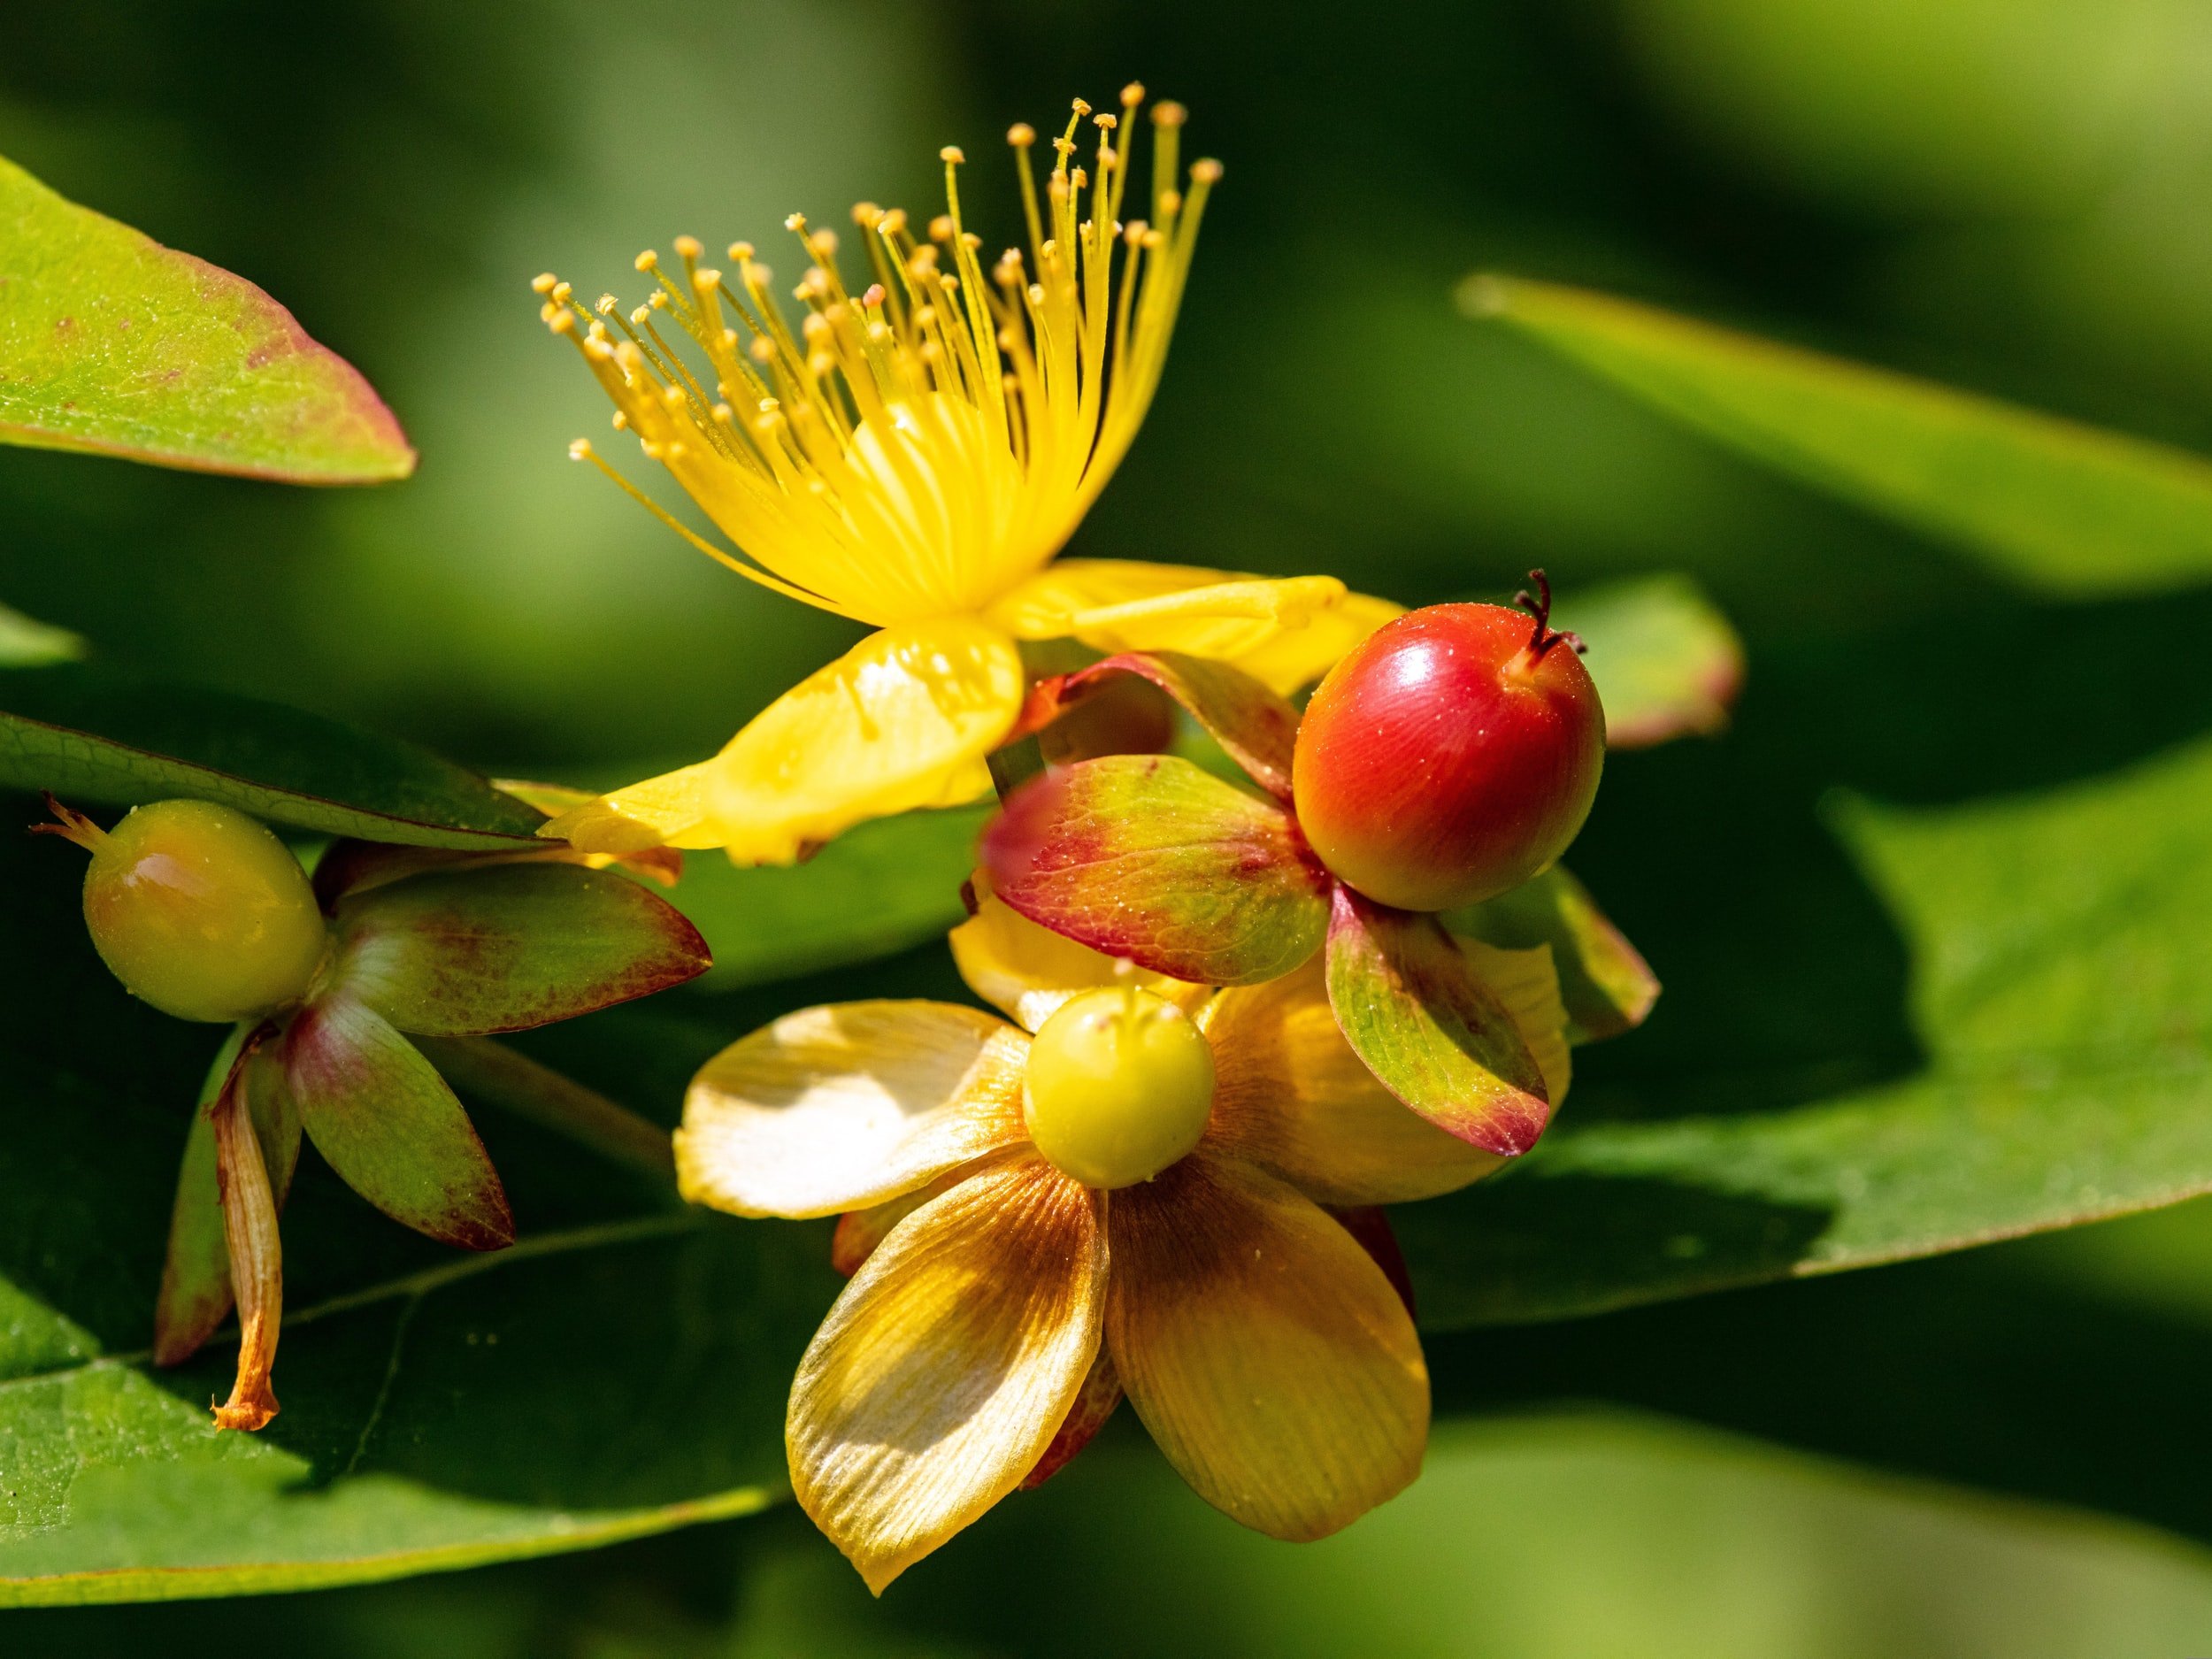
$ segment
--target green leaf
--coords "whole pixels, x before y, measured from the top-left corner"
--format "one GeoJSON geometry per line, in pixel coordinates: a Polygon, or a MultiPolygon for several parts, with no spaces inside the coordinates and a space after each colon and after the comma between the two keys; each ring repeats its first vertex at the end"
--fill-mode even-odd
{"type": "Polygon", "coordinates": [[[1569,1041],[1578,1045],[1621,1034],[1643,1023],[1659,996],[1660,984],[1643,957],[1601,910],[1581,883],[1563,866],[1557,866],[1508,892],[1442,918],[1448,928],[1503,949],[1549,946],[1570,1020],[1569,1041]]]}
{"type": "Polygon", "coordinates": [[[2212,1191],[2212,745],[2200,743],[2129,772],[2035,795],[1939,809],[1889,809],[1846,796],[1831,816],[1891,908],[1916,964],[1910,1014],[1924,1060],[1896,1080],[1744,1107],[1724,1054],[1711,1056],[1713,1104],[1706,1112],[1649,1120],[1578,1121],[1571,1110],[1529,1159],[1464,1194],[1393,1212],[1428,1323],[1439,1326],[1557,1317],[1743,1284],[1886,1263],[2155,1207],[2212,1191]]]}
{"type": "Polygon", "coordinates": [[[1121,653],[1063,678],[1056,694],[1067,703],[1118,675],[1136,675],[1169,695],[1255,782],[1286,803],[1292,795],[1292,764],[1299,718],[1296,709],[1262,682],[1228,664],[1171,652],[1121,653]]]}
{"type": "Polygon", "coordinates": [[[1723,727],[1743,680],[1743,646],[1725,618],[1687,578],[1664,574],[1563,597],[1555,618],[1555,626],[1574,631],[1588,649],[1583,662],[1598,688],[1605,712],[1609,748],[1643,749],[1686,735],[1713,733],[1723,727]]]}
{"type": "Polygon", "coordinates": [[[74,633],[37,621],[5,606],[0,606],[0,669],[39,667],[81,659],[86,652],[86,642],[74,633]]]}
{"type": "Polygon", "coordinates": [[[416,461],[396,421],[357,370],[307,336],[288,311],[252,284],[62,198],[16,165],[0,157],[0,441],[45,448],[90,450],[170,466],[303,483],[361,483],[407,477],[416,461]]]}
{"type": "Polygon", "coordinates": [[[513,1217],[501,1182],[465,1110],[427,1059],[376,1011],[342,995],[311,1003],[295,1018],[283,1040],[286,1076],[308,1138],[342,1179],[387,1216],[439,1241],[472,1250],[501,1249],[515,1241],[513,1217]]]}
{"type": "Polygon", "coordinates": [[[1507,1157],[1527,1152],[1543,1132],[1550,1110],[1542,1072],[1503,1003],[1474,977],[1462,951],[1433,918],[1378,906],[1340,885],[1335,890],[1327,938],[1326,981],[1331,1007],[1349,1045],[1385,1087],[1420,1116],[1469,1143],[1507,1157]]]}
{"type": "Polygon", "coordinates": [[[1037,780],[1017,793],[983,835],[981,859],[998,897],[1027,918],[1090,947],[1178,979],[1216,986],[1262,982],[1295,968],[1318,948],[1327,926],[1329,878],[1306,850],[1288,814],[1175,757],[1118,756],[1088,761],[1037,780]]]}
{"type": "Polygon", "coordinates": [[[1957,389],[1724,329],[1603,294],[1486,274],[1463,284],[1460,303],[1470,315],[1497,319],[1750,458],[1959,545],[2024,584],[2059,594],[2093,595],[2183,588],[2212,576],[2212,462],[2158,443],[2062,419],[1957,389]]]}
{"type": "Polygon", "coordinates": [[[959,890],[975,865],[975,842],[990,808],[913,812],[866,823],[841,836],[803,864],[738,869],[716,852],[688,855],[683,877],[670,897],[703,934],[714,959],[703,987],[728,988],[813,972],[900,951],[941,935],[964,918],[959,890]]]}
{"type": "Polygon", "coordinates": [[[641,997],[695,978],[708,967],[707,947],[692,924],[661,897],[616,874],[563,863],[503,864],[418,875],[343,899],[335,910],[336,978],[346,994],[368,1004],[403,1032],[454,1037],[526,1030],[641,997]]]}
{"type": "Polygon", "coordinates": [[[258,700],[141,680],[98,664],[0,670],[0,786],[52,792],[74,805],[129,806],[178,795],[230,804],[267,821],[308,830],[412,845],[472,849],[541,847],[534,833],[544,816],[477,776],[413,746],[308,713],[258,700]]]}

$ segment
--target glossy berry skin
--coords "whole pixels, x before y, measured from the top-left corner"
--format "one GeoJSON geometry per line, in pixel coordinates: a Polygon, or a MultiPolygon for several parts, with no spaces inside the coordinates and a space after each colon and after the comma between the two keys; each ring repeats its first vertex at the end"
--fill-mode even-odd
{"type": "Polygon", "coordinates": [[[1046,1020],[1033,1041],[1025,1079],[1025,1118],[1033,1143],[1045,1158],[1070,1178],[1087,1187],[1108,1191],[1148,1179],[1195,1148],[1209,1120],[1216,1085],[1212,1053],[1205,1039],[1181,1010],[1158,995],[1133,987],[1109,987],[1074,996],[1046,1020]]]}
{"type": "Polygon", "coordinates": [[[83,889],[84,917],[99,955],[129,991],[167,1014],[194,1021],[230,1022],[260,1017],[295,1001],[305,991],[322,957],[326,929],[305,874],[290,851],[261,824],[233,810],[204,802],[175,800],[139,807],[95,841],[83,889]]]}
{"type": "Polygon", "coordinates": [[[1568,635],[1552,634],[1529,611],[1462,603],[1430,607],[1395,618],[1340,661],[1317,689],[1301,722],[1294,760],[1294,797],[1300,824],[1315,853],[1337,878],[1372,901],[1408,910],[1436,911],[1477,902],[1517,886],[1552,864],[1580,830],[1596,795],[1606,733],[1600,698],[1568,635]]]}

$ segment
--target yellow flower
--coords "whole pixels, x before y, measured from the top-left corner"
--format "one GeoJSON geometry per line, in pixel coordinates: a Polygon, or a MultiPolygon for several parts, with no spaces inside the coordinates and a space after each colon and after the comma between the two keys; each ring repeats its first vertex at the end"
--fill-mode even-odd
{"type": "MultiPolygon", "coordinates": [[[[1285,1540],[1323,1537],[1395,1494],[1418,1472],[1430,1410],[1425,1366],[1407,1305],[1339,1210],[1432,1196],[1471,1183],[1502,1162],[1424,1122],[1379,1086],[1337,1032],[1317,968],[1217,994],[1142,973],[1039,929],[987,896],[953,942],[971,986],[1021,1023],[944,1002],[879,1001],[803,1010],[734,1044],[704,1067],[692,1086],[676,1148],[686,1196],[741,1215],[802,1217],[839,1214],[838,1264],[854,1274],[800,1364],[786,1422],[791,1478],[799,1502],[877,1591],[1019,1486],[1048,1475],[1127,1397],[1168,1459],[1203,1498],[1245,1525],[1285,1540]]],[[[1548,954],[1470,947],[1563,1092],[1565,1019],[1548,954]]]]}
{"type": "Polygon", "coordinates": [[[1128,449],[1158,383],[1217,162],[1201,160],[1179,177],[1179,105],[1156,104],[1150,219],[1121,219],[1141,87],[1129,86],[1115,115],[1078,102],[1041,192],[1031,165],[1033,129],[1012,128],[1029,248],[1007,250],[987,273],[960,215],[956,149],[943,150],[949,210],[918,240],[903,213],[864,204],[853,211],[873,280],[856,298],[839,273],[836,235],[790,219],[811,264],[795,290],[807,313],[794,333],[750,243],[730,247],[735,276],[700,265],[701,244],[680,238],[680,280],[649,251],[636,263],[659,282],[649,303],[625,313],[611,295],[588,311],[550,274],[537,280],[549,326],[574,342],[629,431],[743,555],[729,552],[680,526],[580,441],[574,447],[703,551],[765,588],[881,630],[770,706],[713,759],[626,788],[561,817],[546,829],[589,851],[722,847],[739,863],[785,863],[865,818],[975,799],[989,787],[985,757],[1013,730],[1027,686],[1017,641],[1071,637],[1100,650],[1171,649],[1238,661],[1286,691],[1315,678],[1396,607],[1350,595],[1332,577],[1267,580],[1217,571],[1113,561],[1069,561],[1047,570],[1128,449]],[[1084,117],[1097,129],[1091,168],[1075,165],[1084,117]]]}

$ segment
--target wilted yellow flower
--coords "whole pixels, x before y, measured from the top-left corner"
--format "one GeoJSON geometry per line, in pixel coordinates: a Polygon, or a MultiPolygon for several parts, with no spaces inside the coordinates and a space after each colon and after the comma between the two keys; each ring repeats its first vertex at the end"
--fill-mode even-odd
{"type": "MultiPolygon", "coordinates": [[[[689,1198],[749,1217],[840,1214],[839,1265],[856,1271],[800,1363],[786,1423],[796,1497],[877,1591],[1012,1492],[1059,1467],[1126,1394],[1167,1458],[1203,1498],[1245,1525],[1286,1540],[1333,1532],[1402,1488],[1418,1471],[1430,1414],[1427,1374],[1407,1305],[1355,1232],[1374,1206],[1455,1190],[1504,1162],[1423,1121],[1383,1089],[1338,1033],[1317,967],[1219,994],[1142,973],[1041,930],[987,897],[953,943],[970,985],[1021,1022],[1021,1029],[972,1008],[926,1002],[869,1002],[800,1010],[733,1045],[697,1075],[677,1141],[680,1179],[689,1198]]],[[[1512,1010],[1558,1098],[1567,1082],[1563,1012],[1548,949],[1509,953],[1469,944],[1475,967],[1512,1010]]]]}
{"type": "MultiPolygon", "coordinates": [[[[739,862],[785,862],[866,817],[973,799],[989,787],[985,757],[1013,730],[1026,689],[1018,641],[1071,637],[1100,650],[1171,649],[1233,660],[1286,690],[1314,678],[1396,608],[1349,595],[1333,577],[1266,580],[1217,571],[1117,561],[1069,561],[1048,569],[1128,449],[1158,384],[1210,188],[1221,172],[1211,160],[1179,173],[1179,105],[1156,104],[1149,219],[1121,219],[1141,88],[1130,86],[1111,114],[1078,102],[1041,191],[1032,167],[1033,128],[1011,129],[1030,248],[1007,250],[987,273],[960,214],[956,149],[943,151],[949,211],[918,236],[904,213],[864,204],[853,211],[872,281],[856,297],[839,272],[836,234],[789,219],[811,264],[794,291],[807,311],[795,333],[750,243],[730,247],[734,276],[702,265],[699,242],[679,239],[680,278],[648,252],[636,262],[660,284],[648,303],[626,312],[609,295],[591,311],[549,274],[538,280],[549,326],[575,342],[646,456],[664,467],[742,555],[713,545],[645,503],[704,551],[765,588],[881,630],[770,706],[712,760],[617,792],[548,826],[588,850],[723,847],[739,862]],[[1077,165],[1077,133],[1087,116],[1097,137],[1090,168],[1077,165]]],[[[573,453],[607,466],[581,440],[573,453]]]]}

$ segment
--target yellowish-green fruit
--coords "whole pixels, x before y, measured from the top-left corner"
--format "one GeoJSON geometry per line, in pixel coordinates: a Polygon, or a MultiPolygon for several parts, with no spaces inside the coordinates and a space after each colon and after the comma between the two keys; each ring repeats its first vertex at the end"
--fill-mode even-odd
{"type": "Polygon", "coordinates": [[[1213,1098],[1216,1071],[1208,1042],[1180,1010],[1156,995],[1130,987],[1092,991],[1070,1000],[1047,1020],[1033,1040],[1025,1073],[1025,1113],[1032,1141],[1045,1157],[1068,1177],[1094,1188],[1118,1189],[1149,1179],[1193,1150],[1205,1130],[1213,1098]]]}
{"type": "Polygon", "coordinates": [[[172,800],[134,809],[109,833],[76,836],[93,851],[83,889],[83,915],[103,960],[132,993],[166,1013],[192,1021],[227,1022],[257,1018],[295,1001],[304,992],[322,957],[326,929],[306,876],[294,856],[263,825],[229,808],[198,801],[172,800]]]}

